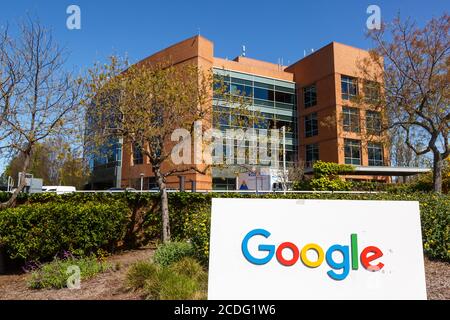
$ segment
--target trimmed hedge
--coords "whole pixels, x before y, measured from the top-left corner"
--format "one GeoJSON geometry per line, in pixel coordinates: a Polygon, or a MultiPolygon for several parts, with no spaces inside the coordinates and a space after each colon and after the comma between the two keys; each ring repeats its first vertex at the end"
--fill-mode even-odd
{"type": "MultiPolygon", "coordinates": [[[[131,245],[139,245],[160,238],[161,222],[158,206],[159,197],[158,193],[117,193],[113,194],[105,193],[72,193],[58,196],[54,194],[37,194],[21,199],[26,205],[0,212],[0,243],[12,238],[17,239],[14,246],[9,248],[9,252],[12,256],[23,257],[29,257],[22,252],[32,252],[33,257],[40,258],[39,251],[47,256],[56,250],[22,250],[23,245],[28,248],[26,241],[44,242],[47,240],[34,238],[67,239],[61,235],[65,229],[59,225],[66,226],[69,221],[59,214],[45,213],[38,204],[49,203],[46,211],[51,211],[52,206],[63,206],[66,213],[72,210],[77,212],[79,204],[94,202],[98,205],[96,215],[103,217],[97,221],[100,225],[106,216],[111,216],[117,223],[117,230],[141,234],[139,242],[131,245]],[[29,212],[37,217],[44,216],[46,223],[52,226],[52,231],[39,235],[32,232],[33,228],[24,212],[29,212]],[[8,230],[1,227],[7,220],[8,230]],[[16,210],[19,217],[12,219],[16,210]],[[107,206],[117,206],[116,210],[107,206]]],[[[450,261],[450,196],[427,193],[388,193],[366,194],[330,193],[286,194],[229,194],[169,193],[169,202],[171,225],[172,241],[190,240],[198,258],[205,264],[208,259],[211,198],[215,197],[230,198],[253,198],[320,199],[373,200],[392,200],[419,201],[420,203],[424,251],[429,257],[443,260],[450,261]]],[[[77,248],[72,241],[72,248],[90,251],[98,245],[105,250],[111,251],[108,242],[96,241],[91,240],[85,242],[76,240],[83,245],[77,248]]],[[[113,243],[124,239],[119,231],[114,231],[110,239],[113,243]]],[[[84,227],[87,237],[96,239],[97,232],[90,232],[90,227],[84,227]]],[[[83,231],[76,234],[75,239],[83,239],[83,231]]],[[[76,219],[70,223],[84,223],[88,221],[76,219]]],[[[68,244],[64,241],[61,249],[67,249],[68,244]]],[[[95,230],[99,229],[99,224],[95,224],[95,230]]],[[[40,227],[44,224],[36,220],[40,227]]],[[[110,221],[104,221],[108,226],[110,221]]]]}
{"type": "Polygon", "coordinates": [[[83,256],[104,251],[111,252],[124,237],[128,209],[121,201],[107,204],[88,202],[82,204],[51,202],[42,204],[38,203],[23,205],[13,209],[7,209],[0,212],[0,244],[4,248],[11,259],[21,259],[26,261],[47,260],[64,251],[68,251],[76,255],[83,256]]]}

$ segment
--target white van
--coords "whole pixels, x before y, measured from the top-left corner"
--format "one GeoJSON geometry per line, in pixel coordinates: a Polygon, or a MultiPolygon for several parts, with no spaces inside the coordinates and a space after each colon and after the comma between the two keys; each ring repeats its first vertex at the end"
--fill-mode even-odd
{"type": "Polygon", "coordinates": [[[42,189],[43,192],[56,192],[56,194],[61,195],[59,194],[71,193],[76,191],[76,188],[72,186],[43,186],[42,189]]]}

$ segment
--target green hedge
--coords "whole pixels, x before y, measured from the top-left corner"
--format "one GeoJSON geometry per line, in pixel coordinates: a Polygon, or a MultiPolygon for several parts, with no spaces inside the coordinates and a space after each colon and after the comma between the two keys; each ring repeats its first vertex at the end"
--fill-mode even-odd
{"type": "MultiPolygon", "coordinates": [[[[14,238],[15,245],[9,251],[12,256],[30,257],[22,252],[32,252],[33,257],[39,257],[39,251],[48,255],[56,250],[29,250],[26,241],[45,243],[45,239],[34,239],[51,237],[53,243],[63,241],[64,249],[68,247],[67,238],[62,235],[64,228],[70,228],[67,223],[76,224],[80,222],[85,227],[73,238],[83,239],[83,233],[87,233],[87,239],[96,238],[97,232],[90,232],[92,227],[84,224],[91,220],[80,219],[69,220],[62,216],[62,211],[66,212],[74,211],[77,218],[80,203],[98,203],[95,215],[100,216],[93,228],[97,230],[102,223],[110,225],[110,221],[104,221],[106,216],[111,216],[117,223],[117,229],[111,237],[112,243],[119,240],[130,241],[132,247],[160,238],[161,222],[158,206],[158,193],[118,193],[114,194],[104,193],[75,193],[58,196],[53,194],[38,194],[22,199],[26,205],[0,212],[0,242],[14,238]],[[33,229],[29,222],[28,214],[45,217],[44,221],[52,227],[52,232],[43,232],[40,236],[32,232],[26,236],[33,229]],[[139,241],[134,242],[121,233],[139,234],[139,241]],[[65,208],[53,213],[45,213],[40,208],[47,208],[48,212],[53,206],[65,208]],[[9,230],[4,230],[5,220],[9,226],[9,230]],[[110,206],[118,206],[114,210],[110,206]]],[[[211,194],[189,193],[169,193],[169,199],[172,239],[174,241],[190,240],[200,261],[206,262],[209,254],[209,234],[211,197],[250,198],[325,199],[367,200],[405,200],[420,202],[424,250],[428,257],[450,261],[450,196],[424,193],[330,194],[319,193],[297,194],[266,194],[257,196],[253,194],[211,194]]],[[[94,250],[96,246],[109,250],[108,245],[101,241],[86,240],[87,245],[81,240],[82,246],[78,248],[72,243],[71,247],[88,251],[94,250]]],[[[42,227],[44,222],[36,221],[37,225],[42,227]]]]}
{"type": "Polygon", "coordinates": [[[125,233],[126,220],[128,209],[122,202],[113,201],[108,204],[89,202],[78,204],[53,202],[41,204],[39,203],[23,205],[13,209],[7,209],[0,212],[0,244],[11,259],[36,260],[47,260],[64,251],[68,251],[76,255],[83,256],[103,250],[111,252],[123,238],[125,233]]]}

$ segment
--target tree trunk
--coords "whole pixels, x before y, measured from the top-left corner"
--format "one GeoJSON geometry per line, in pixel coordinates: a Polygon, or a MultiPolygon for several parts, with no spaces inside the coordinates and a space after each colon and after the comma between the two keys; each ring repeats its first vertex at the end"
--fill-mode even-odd
{"type": "Polygon", "coordinates": [[[434,192],[438,193],[442,193],[442,176],[443,162],[444,162],[440,153],[434,153],[433,158],[433,186],[434,192]]]}
{"type": "Polygon", "coordinates": [[[18,181],[18,185],[17,189],[13,192],[9,200],[3,203],[0,203],[0,210],[2,209],[9,208],[15,206],[17,198],[19,194],[23,189],[24,188],[26,183],[25,174],[28,169],[30,164],[31,158],[31,147],[28,152],[24,152],[24,162],[21,173],[25,173],[21,176],[21,181],[18,181]]]}
{"type": "Polygon", "coordinates": [[[168,196],[166,188],[165,180],[159,168],[155,168],[154,173],[155,173],[156,181],[158,185],[160,192],[160,202],[162,222],[162,240],[164,244],[170,241],[170,222],[169,217],[168,200],[168,196]]]}

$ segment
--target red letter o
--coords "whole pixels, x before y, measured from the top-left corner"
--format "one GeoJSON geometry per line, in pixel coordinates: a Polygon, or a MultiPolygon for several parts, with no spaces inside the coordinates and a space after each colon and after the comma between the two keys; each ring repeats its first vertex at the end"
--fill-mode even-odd
{"type": "Polygon", "coordinates": [[[288,242],[284,242],[277,248],[276,255],[277,259],[279,263],[285,266],[290,266],[294,265],[297,261],[299,257],[299,250],[296,246],[295,244],[288,242]],[[288,260],[284,259],[283,255],[282,257],[282,251],[285,249],[289,249],[292,251],[293,255],[292,259],[288,260]]]}

